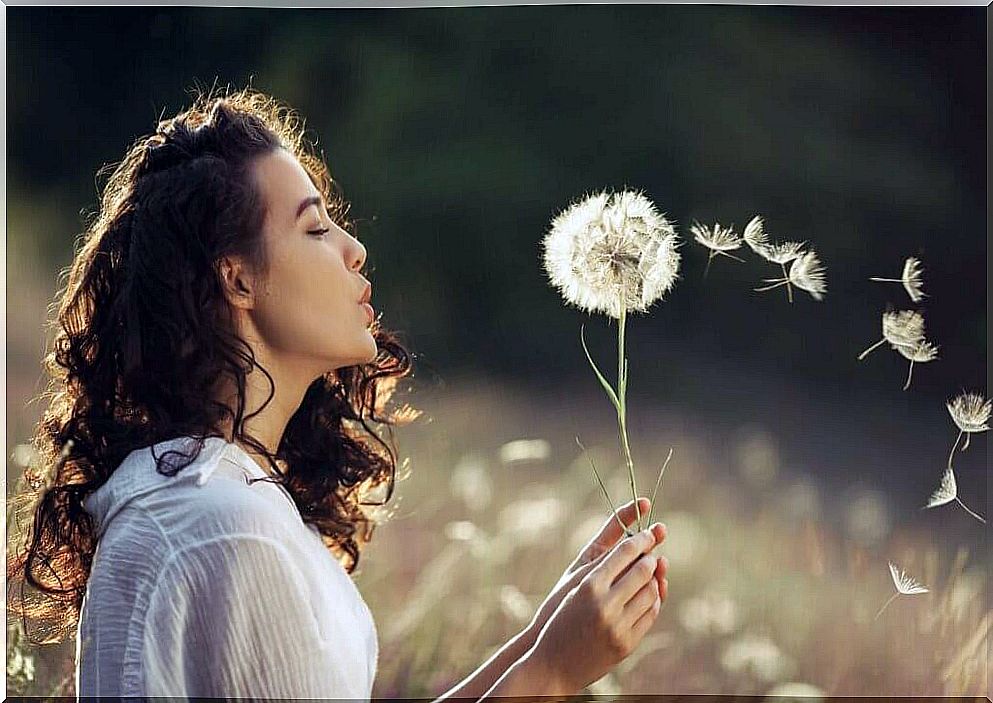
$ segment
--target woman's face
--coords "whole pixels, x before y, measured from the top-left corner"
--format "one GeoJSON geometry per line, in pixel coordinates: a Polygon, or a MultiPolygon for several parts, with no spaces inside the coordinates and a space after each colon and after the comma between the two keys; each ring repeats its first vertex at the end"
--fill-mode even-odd
{"type": "Polygon", "coordinates": [[[337,368],[371,362],[377,354],[377,345],[369,329],[368,309],[360,304],[369,283],[359,272],[366,259],[366,247],[329,219],[323,198],[293,154],[281,148],[255,161],[255,175],[267,207],[263,229],[270,265],[268,279],[262,282],[249,315],[255,330],[270,355],[299,366],[296,370],[313,368],[318,375],[337,368]]]}

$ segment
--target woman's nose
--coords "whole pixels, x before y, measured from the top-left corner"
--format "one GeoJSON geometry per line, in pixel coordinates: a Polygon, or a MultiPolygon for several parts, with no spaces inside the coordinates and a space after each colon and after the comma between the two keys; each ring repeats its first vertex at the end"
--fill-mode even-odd
{"type": "Polygon", "coordinates": [[[350,254],[351,269],[360,270],[366,261],[367,251],[363,244],[349,234],[350,254]]]}

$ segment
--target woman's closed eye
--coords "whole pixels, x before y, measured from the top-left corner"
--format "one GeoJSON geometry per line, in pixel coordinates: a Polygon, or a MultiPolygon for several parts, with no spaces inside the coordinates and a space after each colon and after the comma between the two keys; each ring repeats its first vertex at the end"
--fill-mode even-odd
{"type": "Polygon", "coordinates": [[[309,230],[308,233],[309,234],[320,236],[326,235],[330,230],[330,228],[324,228],[316,230],[309,230]]]}

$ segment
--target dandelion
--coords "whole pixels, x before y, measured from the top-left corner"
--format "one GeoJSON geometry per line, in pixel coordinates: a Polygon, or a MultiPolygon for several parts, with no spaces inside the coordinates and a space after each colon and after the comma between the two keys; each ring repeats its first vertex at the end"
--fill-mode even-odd
{"type": "Polygon", "coordinates": [[[884,312],[882,316],[882,330],[883,338],[862,352],[857,358],[861,360],[871,352],[888,341],[893,348],[902,347],[915,347],[924,339],[924,317],[919,313],[912,310],[884,312]]]}
{"type": "Polygon", "coordinates": [[[544,240],[544,265],[552,283],[569,303],[592,313],[600,312],[620,320],[624,313],[635,310],[645,312],[650,305],[661,298],[675,284],[680,259],[674,227],[643,194],[630,191],[609,194],[604,191],[572,205],[555,218],[544,240]]]}
{"type": "Polygon", "coordinates": [[[793,257],[788,275],[783,264],[785,277],[780,279],[762,279],[766,282],[774,285],[753,289],[757,291],[763,291],[772,289],[785,284],[788,290],[789,299],[792,303],[792,295],[789,291],[790,284],[808,292],[816,300],[822,300],[826,289],[826,283],[824,275],[824,268],[813,251],[799,253],[793,257]]]}
{"type": "Polygon", "coordinates": [[[923,271],[920,260],[914,257],[908,257],[905,262],[901,278],[897,279],[886,278],[870,277],[869,281],[886,282],[897,282],[902,283],[913,303],[918,303],[927,295],[923,293],[923,288],[922,277],[923,271]]]}
{"type": "Polygon", "coordinates": [[[914,579],[910,577],[897,568],[892,562],[888,562],[893,581],[897,591],[882,607],[877,613],[874,619],[878,618],[889,604],[899,595],[912,595],[925,593],[929,592],[929,589],[920,584],[914,579]]]}
{"type": "Polygon", "coordinates": [[[908,376],[905,384],[902,390],[907,390],[911,382],[913,367],[914,363],[925,363],[937,359],[938,346],[922,340],[917,345],[910,347],[899,345],[894,345],[894,349],[910,361],[908,376]]]}
{"type": "MultiPolygon", "coordinates": [[[[615,408],[633,496],[637,507],[637,494],[633,462],[627,437],[626,398],[628,363],[624,350],[626,318],[629,311],[644,312],[673,287],[677,279],[680,260],[677,237],[673,226],[642,193],[630,191],[609,194],[604,191],[572,204],[554,219],[543,241],[543,262],[552,285],[559,290],[567,302],[589,312],[599,312],[618,319],[617,390],[613,388],[600,371],[589,353],[581,326],[581,342],[591,367],[615,408]]],[[[638,530],[642,529],[641,517],[638,513],[638,530]]]]}
{"type": "Polygon", "coordinates": [[[695,222],[690,229],[696,241],[710,250],[704,273],[705,278],[713,258],[718,255],[722,255],[743,263],[743,260],[727,252],[739,249],[742,244],[742,238],[733,232],[731,227],[723,228],[717,222],[712,229],[695,222]]]}
{"type": "Polygon", "coordinates": [[[973,517],[985,524],[986,520],[966,506],[957,495],[957,484],[953,470],[949,464],[944,473],[940,485],[932,494],[927,504],[922,509],[927,509],[946,504],[954,500],[973,517]]]}

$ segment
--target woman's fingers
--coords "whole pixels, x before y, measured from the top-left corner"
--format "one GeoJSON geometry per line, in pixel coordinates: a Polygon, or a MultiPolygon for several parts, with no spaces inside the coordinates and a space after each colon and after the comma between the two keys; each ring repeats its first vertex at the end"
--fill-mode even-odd
{"type": "Polygon", "coordinates": [[[631,635],[635,642],[640,642],[641,640],[657,619],[661,606],[661,600],[656,599],[643,612],[635,621],[631,629],[631,635]]]}
{"type": "Polygon", "coordinates": [[[661,598],[664,600],[667,595],[667,581],[666,577],[668,568],[668,560],[665,556],[659,558],[655,571],[654,579],[658,587],[658,591],[661,598]]]}
{"type": "Polygon", "coordinates": [[[659,594],[658,586],[654,579],[649,579],[637,592],[634,596],[624,604],[623,613],[623,619],[632,624],[636,622],[640,616],[656,602],[661,600],[659,594]]]}
{"type": "Polygon", "coordinates": [[[646,554],[632,564],[625,574],[618,579],[612,589],[615,598],[620,606],[625,606],[631,600],[646,586],[653,587],[657,592],[658,586],[654,576],[657,566],[657,558],[650,554],[646,554]]]}
{"type": "MultiPolygon", "coordinates": [[[[641,555],[650,552],[655,545],[655,537],[652,531],[643,531],[621,541],[601,562],[596,577],[603,579],[604,591],[610,590],[613,585],[629,566],[636,562],[641,555]]],[[[653,561],[649,570],[649,575],[654,572],[655,565],[653,561]]]]}
{"type": "MultiPolygon", "coordinates": [[[[613,547],[624,534],[616,518],[612,514],[606,521],[597,536],[592,540],[591,545],[597,547],[602,551],[608,550],[613,547]]],[[[617,511],[617,516],[625,526],[629,527],[636,522],[637,518],[634,501],[630,501],[617,511]]],[[[647,516],[651,505],[648,498],[642,497],[638,499],[642,516],[647,516]]]]}

